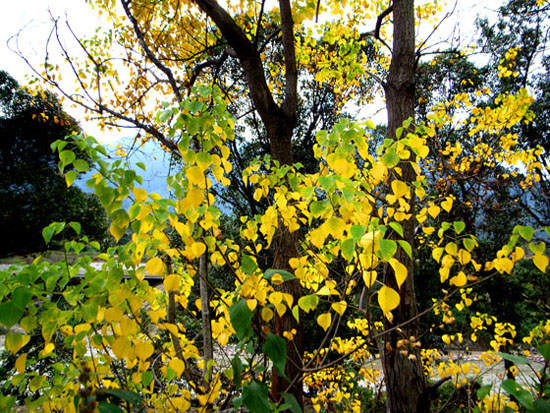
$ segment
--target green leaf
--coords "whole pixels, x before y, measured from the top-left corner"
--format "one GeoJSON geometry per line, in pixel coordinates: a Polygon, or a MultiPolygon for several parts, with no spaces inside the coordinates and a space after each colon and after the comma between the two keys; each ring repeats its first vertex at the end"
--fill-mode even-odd
{"type": "Polygon", "coordinates": [[[534,401],[533,406],[533,411],[537,413],[550,413],[550,403],[547,401],[540,399],[538,399],[534,401]]]}
{"type": "Polygon", "coordinates": [[[89,169],[89,165],[85,160],[81,159],[78,159],[73,162],[74,169],[75,168],[79,173],[83,172],[87,172],[89,169]]]}
{"type": "Polygon", "coordinates": [[[397,244],[395,241],[391,240],[384,239],[380,239],[379,242],[379,254],[382,259],[386,261],[387,261],[392,258],[395,254],[397,250],[397,244]]]}
{"type": "Polygon", "coordinates": [[[76,171],[72,170],[70,171],[68,171],[65,175],[65,179],[67,187],[70,187],[74,182],[78,175],[78,174],[76,171]]]}
{"type": "Polygon", "coordinates": [[[188,107],[190,112],[198,112],[202,110],[204,106],[204,103],[200,101],[192,101],[191,103],[190,101],[188,107]]]}
{"type": "Polygon", "coordinates": [[[76,233],[78,235],[80,235],[81,231],[81,224],[77,222],[70,222],[69,225],[76,233]]]}
{"type": "Polygon", "coordinates": [[[501,385],[502,389],[506,391],[508,393],[512,395],[514,395],[518,392],[517,391],[518,384],[514,381],[516,380],[508,379],[504,381],[503,381],[501,385]]]}
{"type": "Polygon", "coordinates": [[[20,310],[24,311],[32,295],[31,289],[24,286],[22,286],[15,289],[12,294],[12,304],[20,310]]]}
{"type": "Polygon", "coordinates": [[[252,334],[251,321],[253,316],[253,312],[249,310],[246,300],[242,299],[230,307],[230,320],[232,325],[236,332],[238,338],[241,340],[248,337],[252,334]]]}
{"type": "Polygon", "coordinates": [[[526,364],[530,364],[530,360],[527,358],[523,356],[517,356],[511,355],[507,353],[497,352],[497,353],[500,357],[513,363],[517,365],[526,364]]]}
{"type": "Polygon", "coordinates": [[[310,294],[312,295],[308,295],[300,297],[298,301],[298,305],[301,309],[307,313],[312,310],[314,310],[317,306],[319,301],[319,297],[314,294],[310,294]]]}
{"type": "Polygon", "coordinates": [[[264,413],[272,411],[272,408],[268,400],[268,390],[266,386],[256,381],[253,381],[244,389],[242,398],[242,402],[248,409],[252,413],[264,413]]]}
{"type": "Polygon", "coordinates": [[[275,335],[269,332],[266,337],[266,341],[262,347],[262,349],[272,362],[277,372],[280,376],[284,376],[287,353],[286,352],[286,340],[279,336],[275,335]]]}
{"type": "Polygon", "coordinates": [[[312,187],[306,187],[301,190],[301,194],[302,196],[305,200],[309,200],[314,194],[314,188],[312,187]]]}
{"type": "Polygon", "coordinates": [[[533,397],[529,392],[525,390],[512,379],[507,379],[502,383],[501,387],[507,392],[511,395],[515,397],[518,402],[529,410],[533,409],[533,397]]]}
{"type": "Polygon", "coordinates": [[[550,362],[550,343],[547,343],[536,347],[537,351],[543,356],[545,361],[548,362],[550,362]]]}
{"type": "Polygon", "coordinates": [[[235,355],[232,360],[231,365],[232,363],[233,373],[233,377],[235,384],[236,389],[240,389],[240,388],[242,384],[242,379],[243,365],[241,360],[239,356],[235,355]]]}
{"type": "Polygon", "coordinates": [[[315,201],[310,204],[310,211],[314,216],[315,217],[319,216],[326,210],[329,205],[328,202],[324,201],[315,201]]]}
{"type": "Polygon", "coordinates": [[[483,400],[490,392],[492,388],[492,384],[490,384],[482,387],[477,390],[477,397],[479,400],[483,400]]]}
{"type": "Polygon", "coordinates": [[[248,255],[247,254],[243,254],[241,261],[241,268],[244,272],[246,274],[252,274],[258,267],[258,266],[254,260],[248,255]]]}
{"type": "Polygon", "coordinates": [[[102,413],[124,413],[124,412],[121,408],[116,405],[103,401],[99,403],[98,408],[99,412],[102,413]]]}
{"type": "Polygon", "coordinates": [[[398,155],[394,152],[388,152],[384,154],[382,158],[382,162],[386,167],[391,168],[395,166],[399,163],[400,159],[398,155]]]}
{"type": "Polygon", "coordinates": [[[475,247],[476,246],[476,242],[474,239],[470,238],[464,238],[462,241],[464,246],[467,250],[471,252],[475,247]]]}
{"type": "Polygon", "coordinates": [[[302,413],[302,409],[293,394],[287,393],[282,393],[283,396],[285,401],[285,404],[289,406],[288,409],[293,413],[302,413]]]}
{"type": "Polygon", "coordinates": [[[161,112],[160,112],[158,116],[160,122],[166,122],[173,114],[172,110],[165,110],[161,112]]]}
{"type": "Polygon", "coordinates": [[[456,234],[460,234],[465,228],[465,223],[461,221],[455,221],[457,222],[453,222],[453,226],[455,230],[456,234]]]}
{"type": "Polygon", "coordinates": [[[402,225],[396,222],[391,222],[389,225],[395,232],[401,236],[403,236],[403,230],[402,225]]]}
{"type": "Polygon", "coordinates": [[[353,238],[348,238],[341,243],[341,247],[342,255],[349,263],[353,258],[353,255],[355,250],[356,242],[353,238]]]}
{"type": "Polygon", "coordinates": [[[411,259],[413,258],[412,253],[412,249],[410,245],[407,241],[403,240],[398,240],[398,242],[401,247],[411,259]]]}
{"type": "Polygon", "coordinates": [[[540,242],[537,244],[533,243],[535,242],[530,242],[529,245],[528,244],[530,250],[536,255],[540,255],[544,254],[545,248],[546,246],[544,242],[540,242]]]}
{"type": "Polygon", "coordinates": [[[525,239],[527,242],[531,241],[534,231],[532,227],[530,226],[520,226],[518,225],[514,227],[513,232],[514,233],[519,233],[521,237],[525,239]]]}
{"type": "Polygon", "coordinates": [[[42,230],[42,235],[46,243],[50,242],[53,235],[59,234],[64,228],[65,227],[65,223],[58,222],[54,222],[46,227],[42,230]]]}
{"type": "Polygon", "coordinates": [[[135,406],[136,406],[142,403],[142,397],[138,394],[137,393],[125,390],[113,389],[107,389],[109,390],[105,390],[105,393],[130,403],[135,406]]]}
{"type": "Polygon", "coordinates": [[[327,192],[327,193],[331,193],[334,190],[335,186],[335,182],[334,177],[330,176],[320,176],[319,178],[319,182],[321,186],[321,188],[327,192]]]}
{"type": "Polygon", "coordinates": [[[59,155],[63,168],[73,162],[76,158],[76,156],[74,152],[70,150],[63,150],[59,155]]]}
{"type": "Polygon", "coordinates": [[[141,381],[143,385],[147,387],[151,383],[153,379],[153,375],[151,371],[146,371],[141,374],[141,381]]]}
{"type": "Polygon", "coordinates": [[[136,164],[135,165],[144,171],[146,171],[146,165],[142,162],[136,162],[136,164]]]}
{"type": "Polygon", "coordinates": [[[16,306],[12,301],[10,301],[0,304],[0,323],[8,329],[10,328],[20,320],[22,316],[24,311],[16,306]]]}
{"type": "Polygon", "coordinates": [[[352,225],[349,232],[352,237],[357,241],[359,241],[366,231],[366,226],[358,225],[352,225]]]}
{"type": "Polygon", "coordinates": [[[296,279],[295,275],[289,272],[284,270],[274,269],[269,269],[265,271],[263,278],[269,281],[270,281],[274,274],[280,274],[282,277],[284,281],[288,281],[296,279]]]}
{"type": "Polygon", "coordinates": [[[371,121],[370,119],[366,121],[365,124],[368,128],[373,129],[373,130],[377,128],[376,127],[372,120],[371,121]]]}

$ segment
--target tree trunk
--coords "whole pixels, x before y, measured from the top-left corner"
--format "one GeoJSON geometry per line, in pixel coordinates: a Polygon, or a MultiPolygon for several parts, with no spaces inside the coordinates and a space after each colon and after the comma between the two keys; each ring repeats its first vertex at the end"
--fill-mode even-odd
{"type": "MultiPolygon", "coordinates": [[[[285,65],[285,90],[284,99],[280,107],[275,101],[267,83],[259,51],[228,13],[214,0],[195,0],[196,4],[212,19],[236,54],[244,71],[249,88],[250,97],[266,129],[270,143],[272,159],[277,161],[282,165],[289,165],[293,163],[291,142],[297,114],[297,71],[294,40],[294,23],[292,17],[290,0],[279,0],[284,61],[285,65]]],[[[289,392],[294,395],[297,401],[302,405],[302,384],[300,379],[303,349],[301,335],[302,326],[293,317],[291,311],[287,311],[282,317],[276,319],[276,334],[281,335],[285,331],[296,329],[297,333],[293,341],[287,341],[287,358],[285,374],[290,381],[296,381],[292,387],[288,389],[290,383],[273,373],[272,397],[278,402],[283,392],[289,392]]],[[[297,232],[290,234],[284,226],[280,225],[275,238],[275,254],[273,268],[290,270],[288,260],[297,256],[297,232]]],[[[301,296],[301,287],[298,279],[284,283],[279,287],[281,291],[292,294],[295,304],[301,296]]]]}
{"type": "MultiPolygon", "coordinates": [[[[303,323],[296,320],[289,309],[282,317],[276,316],[275,325],[275,333],[280,336],[286,331],[297,330],[293,341],[288,341],[286,346],[287,358],[285,369],[285,374],[288,380],[278,376],[274,368],[272,374],[272,398],[277,401],[281,399],[282,393],[286,392],[292,394],[302,407],[303,385],[300,377],[302,373],[303,337],[303,323]],[[289,384],[294,382],[290,388],[289,384]]],[[[291,119],[282,118],[268,133],[275,135],[270,137],[272,158],[283,164],[291,165],[293,161],[292,154],[291,139],[295,122],[291,119]]],[[[298,240],[298,231],[290,233],[286,227],[280,225],[275,238],[275,250],[273,268],[292,271],[289,265],[289,259],[298,256],[297,246],[298,240]]],[[[282,283],[277,289],[281,292],[291,294],[293,298],[293,302],[297,303],[302,293],[301,286],[299,280],[293,280],[282,283]]]]}
{"type": "MultiPolygon", "coordinates": [[[[396,140],[396,129],[402,126],[404,120],[414,117],[414,77],[415,67],[414,0],[393,0],[393,21],[394,25],[393,42],[393,51],[389,74],[385,87],[386,103],[388,115],[388,138],[396,140]]],[[[384,336],[384,346],[382,355],[387,395],[387,411],[393,413],[429,412],[430,404],[427,379],[424,375],[419,350],[415,348],[405,348],[409,353],[403,352],[397,346],[397,340],[418,337],[418,323],[414,320],[398,330],[394,330],[384,336]]],[[[385,327],[388,328],[413,319],[418,315],[414,286],[414,261],[399,247],[395,257],[408,268],[408,277],[399,290],[392,267],[386,264],[384,279],[387,285],[399,291],[401,301],[399,307],[393,311],[392,323],[385,319],[385,327]]],[[[399,166],[402,170],[402,176],[392,173],[390,181],[397,179],[407,182],[415,181],[415,173],[409,162],[401,162],[399,166]]],[[[414,236],[414,212],[410,219],[402,223],[404,232],[403,239],[413,246],[414,236]]],[[[411,190],[411,212],[414,207],[414,191],[411,190]]]]}

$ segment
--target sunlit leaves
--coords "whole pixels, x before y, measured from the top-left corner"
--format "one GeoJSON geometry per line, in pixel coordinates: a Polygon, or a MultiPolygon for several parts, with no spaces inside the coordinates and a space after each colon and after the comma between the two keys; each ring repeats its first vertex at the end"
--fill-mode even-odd
{"type": "Polygon", "coordinates": [[[325,332],[330,326],[332,321],[332,316],[330,312],[326,313],[324,313],[319,315],[317,318],[317,324],[322,327],[325,332]]]}
{"type": "Polygon", "coordinates": [[[397,308],[400,302],[400,297],[398,292],[391,288],[386,286],[382,286],[378,293],[378,303],[380,307],[384,314],[386,314],[397,308]]]}
{"type": "Polygon", "coordinates": [[[147,262],[145,267],[147,272],[150,274],[155,275],[162,275],[164,271],[165,266],[161,259],[157,257],[154,257],[147,261],[147,262]]]}
{"type": "Polygon", "coordinates": [[[538,269],[544,273],[545,272],[547,267],[548,267],[549,261],[548,257],[543,255],[534,255],[533,258],[533,262],[538,269]]]}
{"type": "Polygon", "coordinates": [[[13,333],[11,332],[6,335],[5,340],[5,348],[12,353],[15,354],[30,341],[30,337],[31,336],[19,333],[13,333]]]}

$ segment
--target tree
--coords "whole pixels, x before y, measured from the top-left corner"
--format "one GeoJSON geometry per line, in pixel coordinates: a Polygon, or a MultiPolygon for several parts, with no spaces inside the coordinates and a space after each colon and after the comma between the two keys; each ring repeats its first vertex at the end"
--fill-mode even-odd
{"type": "Polygon", "coordinates": [[[77,123],[63,111],[60,104],[54,95],[50,92],[34,96],[28,91],[20,88],[16,81],[3,71],[0,74],[0,134],[2,138],[0,146],[0,173],[2,177],[0,185],[2,219],[0,225],[3,234],[10,234],[1,238],[0,255],[41,251],[46,247],[41,238],[42,229],[53,221],[80,221],[86,234],[92,239],[103,241],[107,227],[106,218],[97,198],[74,187],[68,188],[64,179],[57,169],[57,157],[49,147],[54,141],[79,130],[77,123]]]}
{"type": "MultiPolygon", "coordinates": [[[[170,343],[134,337],[135,327],[123,335],[117,330],[106,337],[105,352],[132,362],[149,360],[155,346],[168,349],[166,356],[166,381],[159,384],[171,403],[174,377],[183,375],[203,406],[213,403],[221,384],[220,374],[197,377],[191,356],[199,355],[174,323],[175,302],[187,307],[189,280],[197,274],[201,282],[208,283],[203,266],[196,263],[208,254],[213,265],[226,266],[233,274],[237,288],[233,291],[210,290],[217,296],[210,304],[216,313],[211,333],[223,346],[232,333],[247,358],[246,383],[240,380],[245,368],[238,356],[232,359],[234,390],[249,409],[269,408],[266,383],[270,383],[271,403],[302,403],[302,381],[335,366],[346,357],[377,345],[384,358],[389,411],[427,411],[434,388],[428,388],[420,360],[413,270],[415,222],[440,226],[436,260],[440,266],[441,282],[461,289],[470,280],[461,268],[478,265],[469,259],[476,240],[462,235],[461,223],[437,222],[441,209],[450,213],[454,198],[438,189],[428,194],[421,171],[429,151],[427,143],[448,121],[441,109],[423,124],[414,120],[414,78],[417,53],[414,38],[414,14],[431,13],[429,7],[415,9],[412,0],[395,1],[385,10],[382,4],[354,4],[343,10],[338,1],[323,6],[340,18],[323,25],[321,53],[313,53],[319,39],[301,25],[304,36],[295,37],[295,25],[322,12],[320,3],[291,7],[290,2],[281,0],[278,8],[264,12],[264,3],[251,2],[222,8],[216,1],[196,1],[203,14],[186,2],[121,2],[123,18],[110,2],[97,2],[97,7],[112,16],[116,29],[104,37],[78,41],[85,51],[85,62],[79,64],[60,40],[61,51],[74,70],[86,100],[65,91],[67,97],[102,116],[105,124],[122,121],[140,128],[182,159],[182,172],[171,180],[178,203],[155,199],[135,185],[137,175],[124,171],[120,160],[110,169],[105,165],[91,182],[112,218],[111,233],[118,239],[132,225],[132,241],[109,255],[108,268],[115,268],[117,260],[132,270],[126,297],[147,296],[152,308],[167,304],[170,343]],[[303,173],[293,166],[291,143],[297,115],[298,65],[319,84],[330,84],[337,101],[343,103],[362,90],[362,79],[376,78],[385,89],[389,120],[387,140],[372,154],[367,146],[369,124],[361,125],[342,117],[331,130],[317,132],[314,154],[320,165],[319,173],[303,173]],[[244,169],[243,184],[254,186],[254,198],[269,200],[267,210],[255,216],[242,217],[242,245],[219,233],[219,210],[209,189],[215,180],[224,186],[231,168],[226,141],[232,139],[232,122],[225,105],[246,92],[265,129],[272,157],[244,169]],[[345,341],[335,362],[325,356],[336,345],[338,328],[348,308],[369,326],[354,341],[345,341]],[[300,320],[313,310],[318,324],[326,334],[313,356],[303,356],[300,320]],[[149,272],[165,276],[166,297],[157,302],[142,281],[141,261],[149,272]],[[228,59],[235,58],[246,82],[229,83],[220,68],[228,59]],[[258,353],[270,359],[274,366],[272,382],[252,368],[258,353]],[[258,267],[257,253],[274,245],[275,253],[271,270],[258,267]],[[160,93],[170,101],[158,115],[143,101],[160,93]],[[370,12],[378,16],[373,32],[360,33],[357,27],[370,12]],[[133,75],[119,88],[114,86],[124,71],[114,69],[117,61],[133,75]],[[120,61],[109,57],[114,41],[122,45],[125,56],[120,61]],[[383,52],[389,41],[386,22],[393,18],[393,47],[390,54],[383,52]],[[182,240],[176,247],[162,234],[172,227],[182,240]],[[132,196],[134,203],[127,212],[122,206],[122,199],[132,196]],[[369,61],[367,46],[371,38],[377,52],[369,61]],[[447,239],[451,226],[462,244],[447,239]],[[282,49],[270,45],[280,40],[282,49]],[[108,178],[119,185],[109,186],[108,178]]],[[[488,110],[501,111],[511,126],[528,116],[529,96],[520,92],[488,110]]],[[[106,320],[89,321],[102,327],[125,320],[126,326],[141,322],[131,301],[120,305],[133,316],[121,315],[121,306],[106,303],[105,293],[96,305],[110,314],[106,320]]],[[[509,270],[511,250],[507,249],[491,263],[494,274],[509,270]]],[[[496,126],[483,122],[477,110],[470,117],[479,134],[496,126]]],[[[90,159],[99,160],[91,140],[85,139],[77,144],[90,150],[90,159]]],[[[56,86],[58,81],[48,62],[44,78],[56,86]]],[[[546,270],[544,248],[535,255],[540,269],[546,270]]],[[[151,380],[136,376],[137,386],[151,380]]],[[[153,313],[154,325],[163,316],[153,313]]],[[[82,303],[90,298],[83,289],[82,303]]],[[[126,375],[117,368],[116,375],[126,375]]]]}

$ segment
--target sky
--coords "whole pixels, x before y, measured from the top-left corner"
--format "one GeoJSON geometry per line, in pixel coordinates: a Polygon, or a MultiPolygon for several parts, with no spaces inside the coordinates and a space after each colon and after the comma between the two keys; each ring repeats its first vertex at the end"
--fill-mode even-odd
{"type": "MultiPolygon", "coordinates": [[[[29,60],[36,65],[40,64],[44,59],[47,39],[50,33],[52,26],[50,15],[70,22],[77,35],[82,36],[93,34],[95,30],[102,22],[94,11],[82,0],[12,0],[3,2],[3,11],[0,15],[0,69],[5,70],[23,85],[27,82],[26,75],[33,74],[27,64],[11,50],[19,46],[29,60]],[[22,32],[18,46],[16,36],[18,32],[22,32]]],[[[473,35],[474,21],[477,15],[494,15],[494,11],[501,0],[457,0],[456,12],[453,16],[438,32],[439,39],[447,38],[452,29],[455,35],[460,34],[463,42],[470,42],[473,35]]],[[[123,135],[114,133],[109,136],[103,136],[93,123],[83,125],[86,131],[106,142],[114,142],[123,135]]],[[[72,109],[68,112],[77,118],[82,119],[79,112],[72,109]]],[[[448,9],[452,8],[454,1],[450,0],[446,2],[448,9]]],[[[377,109],[373,109],[373,114],[377,113],[377,109]]],[[[379,119],[373,119],[376,123],[379,119]]]]}
{"type": "MultiPolygon", "coordinates": [[[[52,27],[51,16],[67,19],[78,36],[91,35],[102,22],[94,11],[82,0],[4,0],[3,11],[0,15],[0,69],[6,71],[22,85],[27,83],[27,76],[32,74],[30,67],[10,49],[20,48],[31,62],[37,66],[44,60],[46,43],[52,27]],[[19,38],[15,37],[19,32],[23,33],[19,38]]],[[[470,42],[473,36],[474,21],[477,15],[484,15],[494,16],[494,11],[501,1],[489,0],[457,0],[457,11],[438,34],[440,39],[447,38],[450,33],[449,28],[454,28],[454,35],[460,34],[463,41],[470,42]]],[[[168,162],[163,152],[151,142],[142,154],[143,158],[135,161],[146,161],[154,171],[150,171],[151,185],[158,187],[163,175],[168,173],[168,162]]],[[[94,123],[80,121],[81,125],[86,132],[113,147],[118,143],[124,144],[123,140],[125,132],[101,132],[94,123]]],[[[385,123],[384,105],[381,99],[371,107],[366,115],[376,123],[385,123]]],[[[65,108],[68,113],[79,120],[83,119],[83,111],[73,108],[65,108]]],[[[449,8],[455,3],[449,0],[449,8]]]]}

